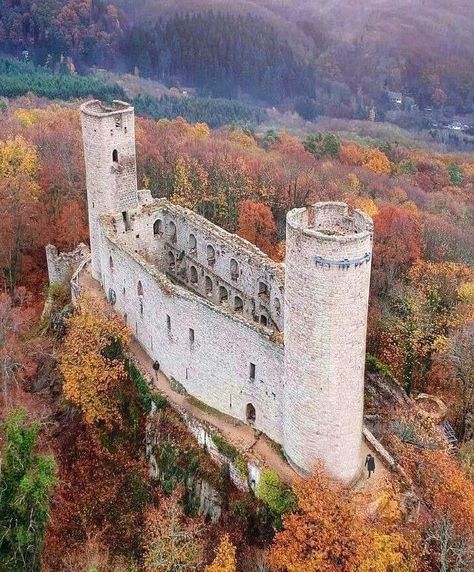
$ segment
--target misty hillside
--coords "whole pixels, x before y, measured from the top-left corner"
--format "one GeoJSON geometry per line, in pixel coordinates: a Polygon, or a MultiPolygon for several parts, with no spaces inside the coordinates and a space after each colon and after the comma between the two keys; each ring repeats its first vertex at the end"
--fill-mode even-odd
{"type": "Polygon", "coordinates": [[[70,0],[66,3],[55,0],[39,4],[29,0],[20,3],[0,0],[0,50],[18,56],[26,47],[37,65],[53,64],[68,55],[76,70],[83,71],[93,66],[135,73],[165,82],[170,86],[195,86],[202,95],[248,99],[254,103],[277,105],[296,110],[304,117],[310,119],[319,114],[366,119],[371,108],[376,108],[381,117],[390,109],[389,92],[401,93],[420,109],[435,107],[452,109],[452,113],[472,113],[474,94],[472,30],[474,26],[474,5],[466,0],[373,0],[348,2],[341,0],[302,1],[274,0],[146,0],[140,2],[128,0],[70,0]]]}

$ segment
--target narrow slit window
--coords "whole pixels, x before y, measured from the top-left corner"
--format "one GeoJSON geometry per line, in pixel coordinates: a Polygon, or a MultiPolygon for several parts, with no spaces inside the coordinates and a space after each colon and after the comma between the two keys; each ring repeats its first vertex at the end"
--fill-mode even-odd
{"type": "Polygon", "coordinates": [[[154,222],[153,227],[153,232],[154,236],[161,236],[163,232],[162,227],[162,223],[161,219],[158,219],[154,222]]]}
{"type": "Polygon", "coordinates": [[[238,263],[235,259],[231,259],[230,262],[230,269],[231,279],[233,280],[237,280],[239,275],[239,268],[238,263]]]}
{"type": "Polygon", "coordinates": [[[254,363],[250,363],[249,373],[249,377],[251,381],[253,381],[255,380],[256,372],[256,367],[254,363]]]}
{"type": "Polygon", "coordinates": [[[168,333],[171,333],[171,319],[169,315],[166,316],[167,322],[167,327],[168,333]]]}
{"type": "Polygon", "coordinates": [[[122,218],[124,223],[125,229],[125,231],[129,231],[131,227],[130,228],[130,223],[129,216],[127,211],[123,211],[122,214],[122,218]]]}
{"type": "Polygon", "coordinates": [[[195,333],[194,329],[190,328],[189,329],[189,340],[191,347],[193,346],[195,339],[195,333]]]}

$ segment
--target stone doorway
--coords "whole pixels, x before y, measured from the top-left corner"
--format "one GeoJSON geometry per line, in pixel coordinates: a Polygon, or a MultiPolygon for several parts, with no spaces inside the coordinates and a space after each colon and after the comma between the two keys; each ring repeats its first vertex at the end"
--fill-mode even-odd
{"type": "Polygon", "coordinates": [[[255,423],[256,417],[256,411],[254,406],[250,403],[248,403],[246,407],[246,419],[248,424],[252,425],[255,423]]]}

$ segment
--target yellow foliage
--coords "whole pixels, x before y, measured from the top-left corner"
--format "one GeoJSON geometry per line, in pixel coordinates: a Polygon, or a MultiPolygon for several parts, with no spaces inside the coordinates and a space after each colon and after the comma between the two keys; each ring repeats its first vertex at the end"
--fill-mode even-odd
{"type": "Polygon", "coordinates": [[[354,173],[350,173],[347,178],[348,178],[349,186],[351,190],[352,191],[358,194],[362,192],[363,188],[363,186],[358,176],[354,173]]]}
{"type": "Polygon", "coordinates": [[[256,142],[253,137],[250,136],[240,129],[233,129],[228,132],[227,137],[229,141],[236,143],[245,148],[252,148],[256,147],[256,142]]]}
{"type": "Polygon", "coordinates": [[[462,283],[458,289],[458,296],[462,302],[470,304],[474,304],[474,281],[470,281],[468,282],[462,283]]]}
{"type": "Polygon", "coordinates": [[[191,126],[190,130],[192,136],[197,139],[204,139],[208,138],[210,134],[210,130],[207,124],[205,123],[196,123],[192,125],[191,126]]]}
{"type": "Polygon", "coordinates": [[[379,210],[375,202],[371,198],[367,197],[354,197],[350,202],[352,207],[363,210],[366,213],[371,217],[378,215],[379,210]]]}
{"type": "Polygon", "coordinates": [[[0,141],[0,198],[8,200],[11,207],[18,209],[22,209],[24,205],[37,201],[39,197],[40,188],[37,182],[38,168],[38,160],[36,148],[20,136],[4,141],[0,141]]]}
{"type": "Polygon", "coordinates": [[[21,108],[15,111],[15,116],[20,122],[24,127],[31,127],[38,123],[40,119],[38,110],[29,110],[21,108]]]}
{"type": "Polygon", "coordinates": [[[21,175],[36,176],[38,169],[38,161],[36,149],[33,145],[29,144],[23,137],[19,136],[5,141],[0,141],[0,178],[8,178],[21,175]]]}
{"type": "Polygon", "coordinates": [[[171,200],[176,204],[190,209],[194,209],[206,199],[208,190],[208,177],[207,173],[201,165],[194,159],[184,159],[180,157],[177,161],[175,169],[175,177],[174,188],[171,200]]]}
{"type": "Polygon", "coordinates": [[[369,149],[365,154],[363,165],[367,168],[380,175],[391,175],[391,164],[389,160],[385,154],[381,151],[377,149],[369,149]]]}
{"type": "Polygon", "coordinates": [[[93,424],[104,424],[108,429],[120,422],[118,392],[121,383],[126,377],[124,362],[113,353],[113,348],[124,348],[128,343],[129,335],[125,326],[115,317],[111,318],[103,315],[99,308],[83,300],[81,313],[73,315],[68,322],[68,328],[58,366],[63,376],[63,386],[65,398],[82,410],[88,423],[93,424]]]}
{"type": "Polygon", "coordinates": [[[210,565],[205,568],[205,572],[236,572],[236,548],[230,541],[228,536],[226,533],[221,540],[214,560],[211,565],[210,565]]]}
{"type": "Polygon", "coordinates": [[[396,532],[389,534],[377,531],[373,531],[372,534],[370,554],[366,558],[359,567],[358,572],[386,572],[392,570],[399,572],[416,572],[417,568],[417,562],[412,562],[406,558],[403,550],[408,547],[408,543],[401,534],[396,532]]]}

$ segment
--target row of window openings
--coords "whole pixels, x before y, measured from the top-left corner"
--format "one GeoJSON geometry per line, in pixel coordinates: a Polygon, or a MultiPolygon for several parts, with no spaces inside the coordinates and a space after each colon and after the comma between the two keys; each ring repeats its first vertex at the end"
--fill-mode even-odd
{"type": "MultiPolygon", "coordinates": [[[[234,300],[234,311],[243,313],[244,303],[241,297],[235,295],[234,300]]],[[[219,288],[219,300],[221,303],[227,301],[229,296],[227,289],[221,286],[219,288]]],[[[206,277],[206,293],[212,293],[213,287],[212,280],[208,277],[206,277]]],[[[137,288],[137,294],[142,298],[144,294],[143,286],[141,281],[138,281],[137,288]]],[[[260,323],[266,327],[268,324],[268,320],[266,316],[262,314],[260,317],[260,323]]],[[[278,313],[281,306],[279,300],[275,297],[275,306],[278,313]]],[[[143,302],[140,298],[140,315],[143,316],[143,302]]],[[[113,260],[110,256],[111,268],[113,268],[113,260]]],[[[125,286],[123,289],[123,294],[125,297],[125,286]]]]}
{"type": "MultiPolygon", "coordinates": [[[[207,261],[210,266],[214,266],[216,259],[216,255],[214,247],[211,245],[207,245],[206,253],[207,261]]],[[[230,270],[231,278],[235,280],[239,277],[239,270],[238,263],[235,259],[231,259],[230,264],[230,270]]],[[[195,255],[197,251],[197,241],[194,234],[190,234],[189,237],[188,244],[191,254],[195,255]]],[[[176,226],[174,222],[170,221],[168,224],[169,232],[169,239],[171,243],[176,243],[176,226]]],[[[161,236],[163,233],[162,227],[163,227],[161,219],[157,219],[153,226],[153,230],[154,236],[161,236]]]]}

